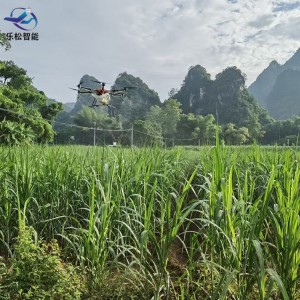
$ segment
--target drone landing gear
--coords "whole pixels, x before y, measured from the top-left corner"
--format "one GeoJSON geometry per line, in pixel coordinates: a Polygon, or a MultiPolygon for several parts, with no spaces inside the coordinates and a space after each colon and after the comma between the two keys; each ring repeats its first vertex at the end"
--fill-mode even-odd
{"type": "Polygon", "coordinates": [[[94,99],[92,105],[89,107],[94,108],[99,106],[99,104],[98,106],[97,101],[98,100],[94,99]]]}
{"type": "Polygon", "coordinates": [[[108,111],[109,116],[111,117],[115,117],[116,116],[115,113],[115,107],[111,106],[108,106],[109,110],[108,111]]]}
{"type": "Polygon", "coordinates": [[[100,105],[95,104],[88,107],[92,108],[99,107],[100,105]]]}

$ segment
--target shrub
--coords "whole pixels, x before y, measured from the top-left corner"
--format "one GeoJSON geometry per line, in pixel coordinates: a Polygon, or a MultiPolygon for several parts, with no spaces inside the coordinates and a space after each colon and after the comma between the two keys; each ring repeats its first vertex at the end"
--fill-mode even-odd
{"type": "Polygon", "coordinates": [[[80,299],[85,289],[84,276],[80,275],[79,270],[70,264],[62,262],[60,258],[60,248],[55,240],[48,244],[36,238],[35,233],[32,227],[21,229],[14,248],[14,253],[12,258],[6,265],[6,272],[2,273],[2,280],[0,276],[0,290],[2,295],[0,299],[80,299]]]}

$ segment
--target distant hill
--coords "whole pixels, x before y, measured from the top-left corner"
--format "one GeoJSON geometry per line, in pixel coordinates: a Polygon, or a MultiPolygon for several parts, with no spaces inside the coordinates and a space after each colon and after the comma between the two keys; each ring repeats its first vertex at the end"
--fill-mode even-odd
{"type": "Polygon", "coordinates": [[[252,95],[257,99],[259,103],[263,108],[267,108],[266,100],[271,91],[278,76],[282,70],[282,66],[276,61],[274,59],[269,65],[257,78],[255,82],[250,85],[248,90],[249,90],[252,95]]]}
{"type": "Polygon", "coordinates": [[[276,119],[287,119],[300,114],[300,79],[299,75],[300,69],[300,48],[294,55],[282,65],[278,64],[276,61],[272,61],[269,66],[265,69],[249,87],[250,92],[258,101],[263,108],[266,108],[270,115],[276,119]]]}
{"type": "Polygon", "coordinates": [[[122,72],[124,73],[119,74],[115,81],[114,86],[113,84],[112,89],[121,89],[124,87],[134,87],[133,89],[129,89],[126,96],[122,98],[118,97],[112,97],[111,104],[116,108],[115,113],[121,117],[123,121],[128,121],[132,122],[135,120],[139,120],[144,118],[150,107],[156,105],[160,106],[161,104],[160,99],[157,92],[152,89],[138,77],[131,75],[126,72],[122,72]]]}
{"type": "Polygon", "coordinates": [[[264,123],[267,118],[266,112],[259,107],[258,103],[245,87],[245,76],[240,70],[235,67],[228,67],[220,73],[216,75],[216,79],[212,80],[210,76],[202,66],[198,65],[190,68],[187,75],[184,80],[180,90],[172,96],[182,104],[182,109],[185,114],[189,113],[193,113],[197,115],[206,115],[210,114],[214,115],[219,124],[233,123],[239,126],[250,126],[250,122],[258,121],[264,123]]]}
{"type": "Polygon", "coordinates": [[[62,103],[64,108],[64,111],[69,112],[73,109],[76,103],[74,102],[70,102],[66,103],[62,103]]]}
{"type": "Polygon", "coordinates": [[[208,114],[208,110],[211,110],[205,105],[206,99],[211,90],[212,81],[209,74],[204,67],[197,65],[189,68],[188,72],[185,78],[179,91],[171,97],[176,99],[181,103],[183,112],[185,113],[204,114],[208,114]]]}
{"type": "Polygon", "coordinates": [[[267,109],[272,117],[282,120],[289,119],[296,115],[300,115],[300,71],[289,69],[283,71],[278,75],[276,80],[271,91],[266,99],[267,109]]]}
{"type": "MultiPolygon", "coordinates": [[[[170,93],[170,98],[176,99],[181,103],[181,107],[184,114],[207,115],[212,114],[220,125],[225,124],[232,123],[240,127],[243,126],[249,127],[258,122],[262,124],[267,123],[269,118],[266,112],[259,106],[257,101],[249,92],[245,86],[245,76],[237,67],[229,67],[217,74],[215,80],[211,79],[210,75],[203,66],[197,65],[189,68],[188,72],[179,90],[172,89],[170,93]]],[[[97,111],[101,110],[118,117],[118,120],[124,124],[130,124],[139,120],[143,120],[152,106],[161,106],[162,104],[156,91],[153,90],[139,78],[124,72],[123,71],[116,79],[110,89],[121,89],[124,87],[133,87],[132,89],[128,89],[126,97],[111,96],[111,104],[114,108],[112,113],[107,107],[101,106],[97,108],[97,111]]],[[[93,97],[89,94],[78,94],[76,103],[70,105],[74,108],[66,106],[65,111],[59,114],[57,121],[65,123],[72,123],[74,118],[82,109],[84,105],[90,106],[93,101],[93,97]]],[[[99,84],[95,82],[96,78],[86,74],[80,80],[82,86],[89,88],[95,89],[99,88],[99,84]]]]}

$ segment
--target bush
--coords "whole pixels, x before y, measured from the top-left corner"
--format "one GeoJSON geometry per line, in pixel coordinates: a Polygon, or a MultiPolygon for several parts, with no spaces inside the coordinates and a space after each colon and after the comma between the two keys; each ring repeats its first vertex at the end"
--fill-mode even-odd
{"type": "Polygon", "coordinates": [[[17,240],[12,259],[6,265],[4,273],[3,271],[4,267],[2,263],[2,272],[0,272],[0,295],[0,299],[80,299],[85,289],[84,276],[80,275],[79,270],[70,264],[63,263],[60,258],[60,248],[55,240],[48,244],[33,238],[35,233],[32,227],[21,229],[17,240]]]}

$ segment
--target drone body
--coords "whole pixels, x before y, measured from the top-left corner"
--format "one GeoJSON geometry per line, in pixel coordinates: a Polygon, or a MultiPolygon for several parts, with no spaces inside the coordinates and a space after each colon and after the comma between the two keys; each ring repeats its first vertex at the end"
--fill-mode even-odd
{"type": "Polygon", "coordinates": [[[97,93],[91,93],[91,94],[94,98],[94,100],[91,106],[89,106],[93,108],[100,105],[109,106],[107,107],[111,107],[113,106],[109,105],[111,98],[110,100],[110,95],[111,94],[107,93],[100,94],[96,92],[97,93]]]}
{"type": "Polygon", "coordinates": [[[75,90],[80,94],[90,94],[94,98],[93,103],[89,106],[92,108],[99,107],[97,106],[103,105],[111,108],[115,108],[109,104],[111,99],[110,96],[118,96],[123,97],[125,96],[128,89],[132,89],[136,87],[127,86],[120,89],[115,89],[109,90],[105,89],[105,84],[107,83],[96,80],[91,80],[94,82],[101,84],[101,87],[97,89],[94,89],[82,86],[82,82],[81,82],[77,85],[77,89],[72,88],[70,89],[75,90]]]}

